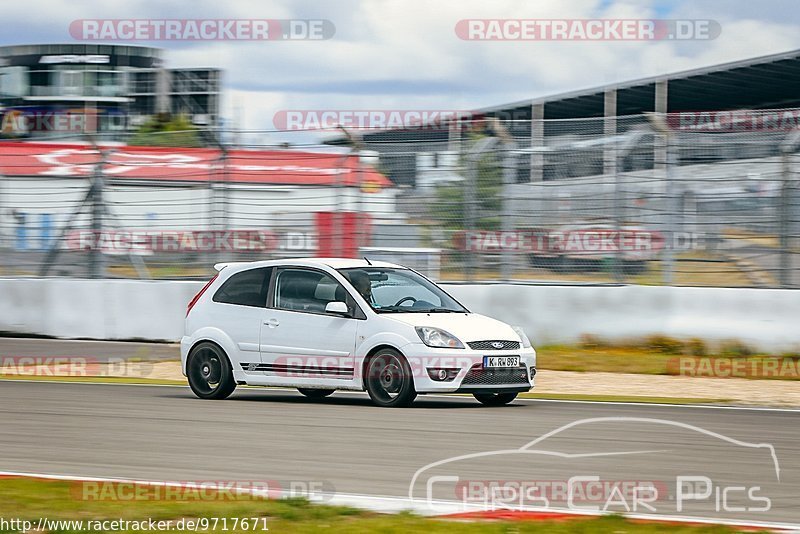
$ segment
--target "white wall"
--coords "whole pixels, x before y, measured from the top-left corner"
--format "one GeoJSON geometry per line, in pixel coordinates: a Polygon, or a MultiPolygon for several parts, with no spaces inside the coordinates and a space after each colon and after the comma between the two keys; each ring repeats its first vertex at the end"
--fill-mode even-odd
{"type": "MultiPolygon", "coordinates": [[[[788,290],[627,286],[615,287],[448,284],[447,289],[470,309],[525,328],[535,344],[577,341],[583,333],[611,339],[623,339],[661,333],[677,337],[697,337],[710,341],[737,339],[768,350],[796,350],[800,345],[800,292],[788,290]]],[[[0,331],[41,334],[69,338],[178,340],[182,334],[186,304],[203,284],[199,282],[112,280],[99,281],[64,279],[0,279],[0,331]]]]}
{"type": "Polygon", "coordinates": [[[710,342],[737,339],[767,350],[797,350],[800,346],[800,291],[768,289],[705,288],[638,286],[533,286],[499,284],[495,285],[449,285],[448,290],[470,309],[510,323],[523,326],[535,344],[542,344],[578,341],[583,333],[618,340],[659,333],[680,338],[697,337],[710,342]]]}
{"type": "MultiPolygon", "coordinates": [[[[377,221],[392,221],[397,219],[394,188],[385,188],[377,192],[365,193],[354,187],[302,186],[281,186],[234,184],[228,194],[228,227],[235,229],[276,229],[285,215],[291,213],[309,215],[307,228],[296,228],[305,231],[314,230],[312,214],[317,211],[330,211],[340,209],[370,212],[377,221]]],[[[154,182],[143,185],[108,184],[104,194],[114,218],[109,224],[121,230],[206,230],[213,227],[212,207],[214,194],[205,184],[188,184],[170,185],[154,182]]],[[[89,183],[85,177],[5,177],[0,185],[0,246],[13,246],[16,223],[11,214],[15,210],[27,214],[28,246],[35,249],[45,244],[39,242],[41,214],[52,215],[51,238],[55,237],[85,196],[89,183]]],[[[83,215],[74,221],[74,227],[89,228],[89,210],[85,209],[83,215]]]]}
{"type": "Polygon", "coordinates": [[[102,281],[65,279],[0,279],[0,331],[40,334],[65,338],[178,340],[181,336],[187,303],[204,283],[196,282],[106,280],[102,281]]]}

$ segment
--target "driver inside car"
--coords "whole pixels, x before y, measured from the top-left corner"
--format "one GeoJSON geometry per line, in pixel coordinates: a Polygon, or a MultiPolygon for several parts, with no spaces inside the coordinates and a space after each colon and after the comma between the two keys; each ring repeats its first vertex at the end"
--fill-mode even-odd
{"type": "Polygon", "coordinates": [[[368,274],[362,271],[354,271],[350,273],[349,280],[354,287],[365,300],[369,303],[373,303],[372,294],[372,286],[368,274]]]}

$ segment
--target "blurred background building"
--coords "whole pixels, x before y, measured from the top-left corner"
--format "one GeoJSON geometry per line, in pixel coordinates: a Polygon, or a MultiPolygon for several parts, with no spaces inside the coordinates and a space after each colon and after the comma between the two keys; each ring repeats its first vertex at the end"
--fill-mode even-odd
{"type": "Polygon", "coordinates": [[[365,256],[407,263],[439,279],[563,283],[623,283],[716,286],[800,287],[800,202],[797,170],[800,141],[800,50],[759,58],[458,113],[445,120],[400,128],[236,131],[219,117],[220,73],[217,69],[164,69],[161,50],[143,47],[88,45],[43,45],[0,48],[5,60],[0,81],[5,109],[0,147],[0,274],[10,276],[38,275],[203,278],[215,261],[296,256],[365,256]]]}
{"type": "Polygon", "coordinates": [[[210,127],[218,126],[220,115],[221,70],[216,68],[168,68],[164,67],[164,50],[145,46],[82,44],[36,44],[0,47],[0,103],[2,115],[2,132],[6,135],[38,137],[63,135],[67,133],[84,131],[109,133],[131,131],[144,124],[147,119],[159,113],[185,114],[194,125],[210,127]]]}

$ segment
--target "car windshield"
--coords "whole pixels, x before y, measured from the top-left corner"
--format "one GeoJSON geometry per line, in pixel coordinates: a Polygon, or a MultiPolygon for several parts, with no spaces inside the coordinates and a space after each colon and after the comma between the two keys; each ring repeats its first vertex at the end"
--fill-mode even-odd
{"type": "Polygon", "coordinates": [[[339,271],[365,299],[376,312],[381,313],[464,313],[469,312],[439,287],[414,271],[406,269],[375,267],[339,269],[339,271]]]}

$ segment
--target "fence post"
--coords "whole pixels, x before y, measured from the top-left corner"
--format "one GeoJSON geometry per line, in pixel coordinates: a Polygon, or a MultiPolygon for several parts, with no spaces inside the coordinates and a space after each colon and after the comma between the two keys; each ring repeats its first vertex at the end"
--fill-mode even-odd
{"type": "Polygon", "coordinates": [[[615,165],[613,174],[614,178],[613,208],[614,224],[618,244],[613,259],[613,275],[615,282],[622,283],[624,282],[622,251],[621,245],[622,241],[621,236],[623,214],[622,213],[622,198],[620,169],[622,169],[622,161],[624,161],[625,155],[622,150],[616,156],[620,161],[615,165]]]}
{"type": "Polygon", "coordinates": [[[618,238],[618,246],[613,258],[613,273],[615,281],[621,283],[625,281],[624,274],[621,243],[622,243],[621,232],[625,215],[624,211],[623,192],[621,182],[625,163],[629,155],[636,147],[643,136],[652,133],[647,129],[643,129],[641,127],[633,130],[626,134],[626,137],[615,151],[615,163],[613,169],[614,184],[613,205],[613,213],[615,228],[618,238]]]}
{"type": "Polygon", "coordinates": [[[792,178],[792,169],[791,158],[800,141],[800,131],[795,130],[780,144],[782,170],[781,175],[781,185],[778,214],[779,220],[779,243],[780,247],[779,268],[779,278],[780,288],[793,288],[792,273],[792,265],[791,236],[793,229],[792,224],[792,215],[794,200],[792,178]]]}
{"type": "Polygon", "coordinates": [[[102,243],[103,222],[103,218],[105,210],[104,201],[104,186],[103,167],[105,160],[105,153],[99,149],[100,159],[95,166],[94,172],[91,184],[91,226],[93,238],[93,245],[89,253],[88,276],[93,279],[102,278],[105,274],[105,270],[103,252],[98,244],[102,243]]]}
{"type": "MultiPolygon", "coordinates": [[[[513,150],[514,146],[513,142],[504,142],[505,148],[503,155],[503,178],[501,200],[501,229],[502,235],[507,236],[513,229],[513,220],[511,186],[516,182],[516,156],[513,150]]],[[[512,266],[515,259],[515,252],[505,247],[502,250],[501,277],[503,281],[509,281],[512,277],[514,270],[512,266]]]]}
{"type": "MultiPolygon", "coordinates": [[[[478,164],[477,160],[470,157],[467,162],[466,175],[466,179],[464,195],[464,225],[466,232],[471,232],[475,230],[475,212],[476,186],[478,170],[478,164]]],[[[475,266],[475,255],[477,251],[466,250],[465,274],[468,281],[473,281],[475,266]]]]}
{"type": "MultiPolygon", "coordinates": [[[[477,184],[479,169],[479,163],[481,158],[498,143],[498,137],[485,137],[480,139],[467,151],[466,179],[465,189],[464,222],[466,232],[474,231],[476,222],[477,184]]],[[[466,268],[467,280],[472,280],[475,268],[475,257],[473,251],[466,251],[467,255],[466,268]]]]}
{"type": "MultiPolygon", "coordinates": [[[[212,229],[216,235],[224,233],[228,226],[227,215],[227,153],[220,144],[220,154],[217,159],[210,172],[214,173],[210,182],[211,202],[211,208],[210,212],[212,216],[210,223],[212,229]]],[[[223,250],[216,250],[216,237],[214,250],[208,253],[213,260],[211,261],[219,262],[230,261],[229,255],[223,250]]]]}
{"type": "Polygon", "coordinates": [[[663,278],[664,285],[672,285],[674,281],[674,248],[677,208],[674,179],[675,153],[674,139],[664,113],[645,113],[652,128],[656,131],[658,135],[654,144],[654,163],[653,170],[657,175],[659,168],[659,163],[663,164],[665,173],[664,202],[666,213],[663,219],[665,230],[665,243],[662,262],[663,278]],[[658,162],[658,152],[663,152],[663,161],[658,162]]]}
{"type": "Polygon", "coordinates": [[[666,241],[664,249],[663,274],[663,279],[664,285],[673,285],[675,264],[674,253],[674,246],[676,229],[677,209],[674,180],[675,150],[674,144],[670,135],[665,135],[666,167],[666,171],[665,198],[667,210],[666,215],[666,241]]]}

